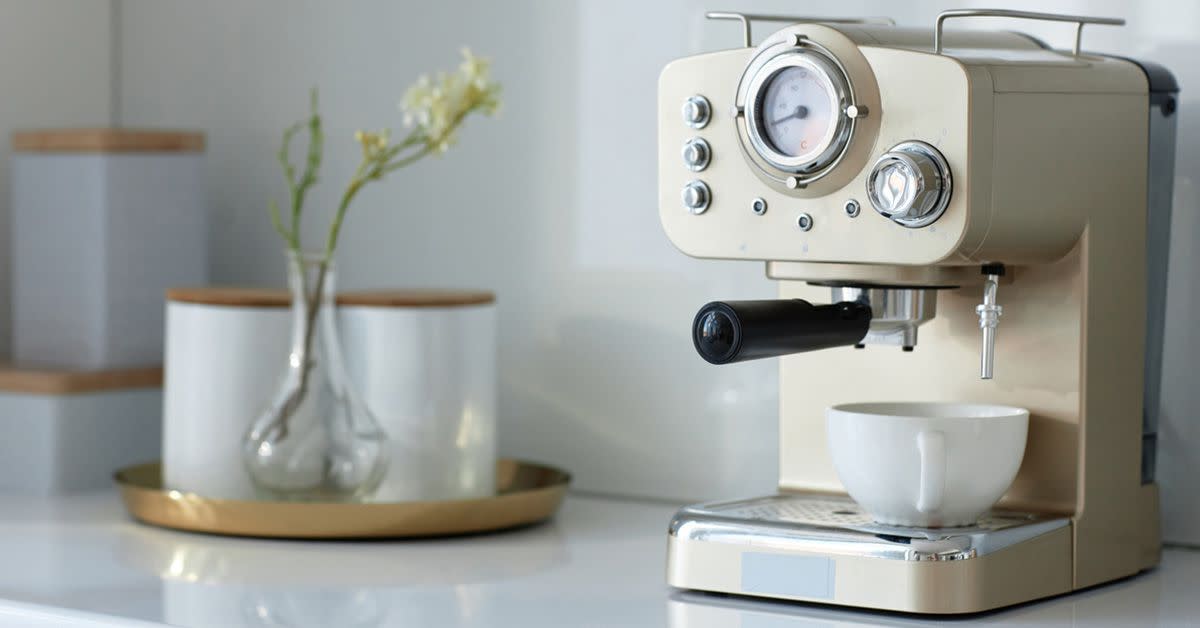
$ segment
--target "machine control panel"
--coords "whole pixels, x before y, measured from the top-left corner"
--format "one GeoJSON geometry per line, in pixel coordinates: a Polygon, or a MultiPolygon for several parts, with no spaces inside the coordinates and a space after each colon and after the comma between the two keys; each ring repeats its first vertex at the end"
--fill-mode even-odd
{"type": "Polygon", "coordinates": [[[759,46],[715,52],[676,60],[665,68],[659,77],[659,217],[668,236],[685,254],[708,258],[811,262],[930,264],[949,258],[964,239],[968,190],[963,176],[950,194],[950,169],[966,171],[970,77],[954,59],[862,44],[836,28],[820,24],[793,24],[765,38],[759,46]],[[868,176],[886,154],[887,164],[878,165],[876,193],[868,189],[868,176]]]}

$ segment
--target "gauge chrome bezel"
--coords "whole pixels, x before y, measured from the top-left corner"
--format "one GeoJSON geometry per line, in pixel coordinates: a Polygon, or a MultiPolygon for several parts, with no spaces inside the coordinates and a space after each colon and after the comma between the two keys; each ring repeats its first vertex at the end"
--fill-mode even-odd
{"type": "Polygon", "coordinates": [[[795,36],[791,42],[769,45],[748,64],[742,75],[736,100],[742,121],[737,135],[743,151],[764,176],[791,189],[801,189],[830,173],[846,155],[853,139],[857,119],[847,115],[846,108],[856,103],[854,89],[845,68],[827,48],[803,36],[795,36]],[[818,73],[833,91],[830,95],[836,120],[819,147],[801,156],[793,157],[778,152],[766,136],[760,110],[766,89],[777,74],[791,67],[800,67],[818,73]]]}
{"type": "Polygon", "coordinates": [[[747,131],[752,146],[764,160],[779,169],[795,174],[803,174],[825,166],[843,149],[848,139],[848,125],[844,110],[848,90],[844,85],[840,85],[835,70],[812,53],[795,51],[775,56],[760,68],[750,83],[746,108],[747,131]],[[812,73],[827,90],[829,108],[833,124],[829,124],[816,146],[802,154],[793,156],[780,152],[769,137],[766,126],[769,122],[762,114],[763,103],[772,84],[782,73],[793,68],[799,68],[812,73]]]}

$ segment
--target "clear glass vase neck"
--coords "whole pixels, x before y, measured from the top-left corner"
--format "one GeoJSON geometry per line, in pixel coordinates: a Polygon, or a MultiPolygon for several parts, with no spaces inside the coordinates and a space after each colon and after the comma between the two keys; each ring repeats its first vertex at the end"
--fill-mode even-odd
{"type": "MultiPolygon", "coordinates": [[[[288,283],[291,294],[292,312],[291,363],[297,368],[306,363],[316,349],[314,345],[319,326],[332,317],[336,291],[336,268],[331,260],[326,260],[322,254],[313,252],[299,252],[288,250],[287,255],[288,283]]],[[[335,337],[325,339],[326,343],[337,341],[335,329],[335,337]]]]}

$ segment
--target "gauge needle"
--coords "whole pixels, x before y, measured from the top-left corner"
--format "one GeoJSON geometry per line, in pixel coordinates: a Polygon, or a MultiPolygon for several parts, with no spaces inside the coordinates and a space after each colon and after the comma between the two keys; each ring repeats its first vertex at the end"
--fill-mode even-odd
{"type": "Polygon", "coordinates": [[[784,117],[772,121],[770,125],[774,126],[794,118],[797,119],[803,119],[807,117],[808,113],[807,107],[801,105],[796,107],[794,112],[784,117]]]}

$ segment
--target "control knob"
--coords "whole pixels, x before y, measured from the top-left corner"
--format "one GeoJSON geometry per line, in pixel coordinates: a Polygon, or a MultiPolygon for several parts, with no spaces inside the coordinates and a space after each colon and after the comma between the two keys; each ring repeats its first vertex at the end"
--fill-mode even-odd
{"type": "Polygon", "coordinates": [[[703,213],[708,209],[711,198],[711,193],[707,184],[700,180],[693,180],[685,185],[681,194],[683,206],[691,213],[698,215],[703,213]]]}
{"type": "Polygon", "coordinates": [[[711,118],[711,106],[707,98],[701,95],[694,95],[685,100],[682,109],[682,115],[684,123],[689,127],[698,129],[706,126],[711,118]]]}
{"type": "Polygon", "coordinates": [[[867,182],[867,191],[870,202],[877,212],[908,228],[917,228],[926,226],[937,220],[947,208],[950,200],[952,179],[949,167],[945,159],[936,148],[923,142],[909,141],[897,145],[876,160],[867,182]]]}

